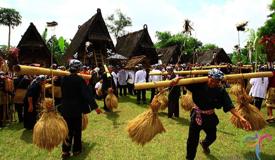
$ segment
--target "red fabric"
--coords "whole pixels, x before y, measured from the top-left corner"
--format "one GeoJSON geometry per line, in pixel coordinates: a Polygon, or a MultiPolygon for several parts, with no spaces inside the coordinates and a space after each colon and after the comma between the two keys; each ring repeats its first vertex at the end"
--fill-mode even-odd
{"type": "Polygon", "coordinates": [[[272,87],[273,89],[275,86],[275,72],[273,72],[273,77],[270,77],[269,79],[269,83],[268,88],[272,87]]]}

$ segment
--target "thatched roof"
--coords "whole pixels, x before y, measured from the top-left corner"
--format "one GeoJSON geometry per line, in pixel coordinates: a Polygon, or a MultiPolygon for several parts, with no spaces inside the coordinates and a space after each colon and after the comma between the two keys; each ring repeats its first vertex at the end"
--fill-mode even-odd
{"type": "Polygon", "coordinates": [[[103,18],[102,17],[101,10],[97,8],[97,13],[91,18],[90,19],[80,26],[78,30],[65,53],[65,54],[67,58],[72,56],[73,55],[77,52],[79,53],[77,54],[82,54],[85,47],[85,43],[88,41],[93,43],[94,47],[114,49],[114,46],[103,18]]]}
{"type": "Polygon", "coordinates": [[[195,54],[194,61],[195,63],[204,64],[219,64],[223,62],[226,63],[232,63],[231,60],[226,53],[223,48],[218,48],[210,50],[209,50],[205,52],[197,52],[193,54],[195,54]]]}
{"type": "Polygon", "coordinates": [[[159,57],[161,57],[161,60],[163,64],[176,64],[178,62],[178,58],[179,58],[181,54],[180,47],[177,45],[173,45],[175,46],[172,46],[164,48],[160,48],[156,50],[158,54],[159,57]]]}
{"type": "Polygon", "coordinates": [[[158,59],[158,57],[152,41],[150,37],[149,33],[147,29],[147,25],[144,25],[144,28],[141,30],[134,32],[128,34],[120,37],[117,40],[116,49],[117,53],[118,53],[126,57],[130,58],[134,56],[145,55],[150,60],[150,64],[154,64],[157,63],[158,59]]]}
{"type": "Polygon", "coordinates": [[[137,64],[144,64],[142,65],[146,68],[150,68],[150,64],[148,59],[145,55],[141,55],[139,56],[135,56],[130,58],[127,63],[125,67],[127,69],[134,69],[137,64]]]}
{"type": "Polygon", "coordinates": [[[30,25],[22,37],[22,38],[17,46],[20,50],[19,57],[18,57],[20,65],[21,64],[28,64],[37,63],[41,64],[41,66],[45,67],[49,67],[51,64],[51,53],[47,46],[45,42],[42,38],[40,34],[33,23],[30,23],[30,25]]]}

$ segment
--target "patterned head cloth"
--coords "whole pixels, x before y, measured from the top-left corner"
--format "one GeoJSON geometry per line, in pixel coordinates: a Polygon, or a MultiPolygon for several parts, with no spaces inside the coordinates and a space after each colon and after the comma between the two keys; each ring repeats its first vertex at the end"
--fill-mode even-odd
{"type": "Polygon", "coordinates": [[[217,80],[222,80],[224,77],[224,73],[218,69],[216,68],[211,69],[208,73],[208,77],[210,77],[217,80]]]}
{"type": "Polygon", "coordinates": [[[36,77],[35,80],[35,81],[39,83],[46,80],[46,76],[44,75],[40,75],[36,77]]]}
{"type": "Polygon", "coordinates": [[[69,71],[72,72],[79,72],[82,67],[82,64],[79,60],[75,59],[71,59],[73,60],[70,60],[69,65],[69,71]]]}

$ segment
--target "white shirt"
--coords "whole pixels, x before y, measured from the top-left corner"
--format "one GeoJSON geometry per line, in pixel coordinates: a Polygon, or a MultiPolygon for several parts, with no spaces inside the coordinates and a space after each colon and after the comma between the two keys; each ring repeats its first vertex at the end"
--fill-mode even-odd
{"type": "Polygon", "coordinates": [[[146,82],[146,71],[144,70],[138,70],[135,74],[135,81],[133,82],[138,83],[146,82]]]}
{"type": "Polygon", "coordinates": [[[128,75],[126,71],[123,69],[122,69],[118,72],[117,77],[118,75],[118,83],[121,85],[127,85],[127,79],[128,75]]]}
{"type": "Polygon", "coordinates": [[[113,76],[113,79],[114,81],[116,87],[118,82],[118,76],[117,75],[114,71],[110,74],[113,76]]]}
{"type": "MultiPolygon", "coordinates": [[[[149,80],[151,82],[163,81],[162,80],[162,75],[150,75],[149,80]]],[[[157,73],[161,73],[161,71],[157,69],[153,69],[152,72],[157,73]]]]}
{"type": "Polygon", "coordinates": [[[250,79],[249,83],[253,86],[251,88],[249,94],[249,95],[253,97],[264,98],[265,98],[267,90],[268,84],[268,78],[266,77],[262,77],[264,78],[254,78],[250,79]]]}
{"type": "Polygon", "coordinates": [[[128,72],[127,75],[128,73],[128,78],[127,82],[131,84],[133,84],[135,79],[135,71],[131,70],[126,71],[128,72]]]}
{"type": "Polygon", "coordinates": [[[95,89],[98,89],[102,87],[102,83],[100,81],[95,84],[95,89]]]}

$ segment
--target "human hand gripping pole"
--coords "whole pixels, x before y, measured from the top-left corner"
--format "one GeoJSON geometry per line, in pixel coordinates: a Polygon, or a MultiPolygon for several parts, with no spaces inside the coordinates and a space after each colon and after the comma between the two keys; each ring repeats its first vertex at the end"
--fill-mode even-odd
{"type": "Polygon", "coordinates": [[[171,82],[170,85],[172,87],[176,86],[179,81],[181,78],[182,77],[178,77],[174,78],[171,82]]]}

